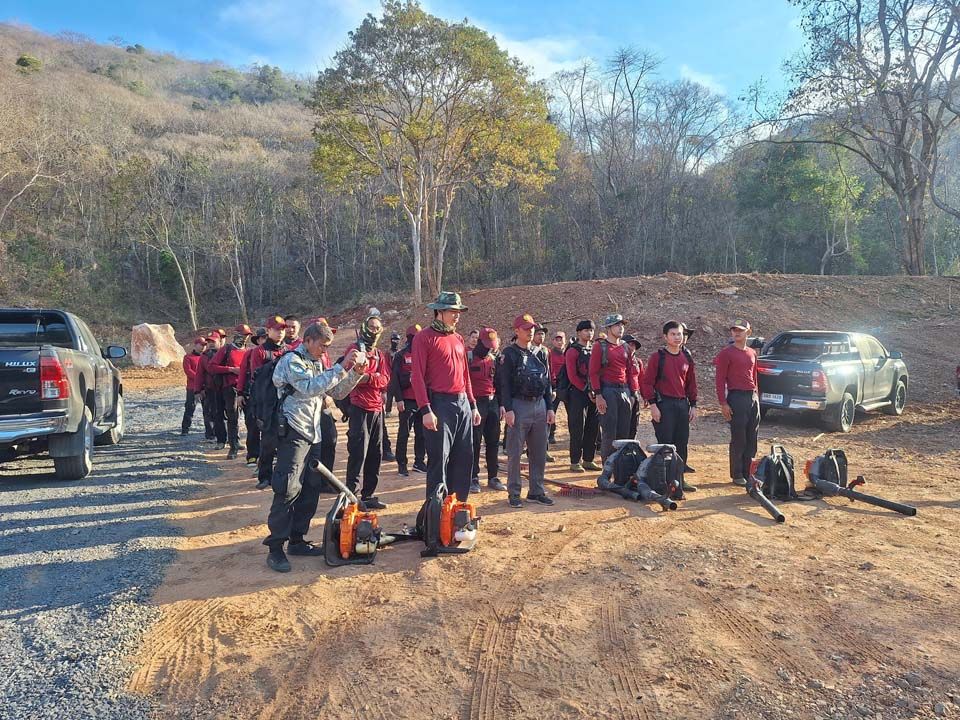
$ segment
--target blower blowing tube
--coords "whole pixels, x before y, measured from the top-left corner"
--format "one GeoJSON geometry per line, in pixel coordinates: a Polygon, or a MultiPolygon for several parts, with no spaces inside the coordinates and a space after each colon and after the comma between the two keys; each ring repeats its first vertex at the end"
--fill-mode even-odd
{"type": "Polygon", "coordinates": [[[660,504],[664,510],[677,510],[677,503],[655,491],[646,483],[642,481],[638,481],[637,488],[639,497],[643,500],[649,502],[656,502],[660,504]]]}
{"type": "Polygon", "coordinates": [[[351,502],[363,506],[359,500],[332,472],[317,459],[311,459],[308,464],[310,470],[319,473],[339,491],[345,494],[351,502]]]}
{"type": "Polygon", "coordinates": [[[763,507],[777,523],[785,523],[785,517],[773,502],[764,495],[758,482],[754,481],[748,482],[747,491],[750,497],[763,507]]]}
{"type": "Polygon", "coordinates": [[[858,500],[868,504],[891,510],[907,516],[916,516],[918,510],[914,507],[866,494],[844,487],[832,482],[815,476],[811,476],[811,481],[816,489],[825,496],[842,496],[854,500],[858,500]]]}

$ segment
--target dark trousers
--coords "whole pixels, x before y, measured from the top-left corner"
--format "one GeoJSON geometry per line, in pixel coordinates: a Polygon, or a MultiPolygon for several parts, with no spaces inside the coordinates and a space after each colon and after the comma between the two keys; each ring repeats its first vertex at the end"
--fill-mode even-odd
{"type": "Polygon", "coordinates": [[[586,393],[571,385],[566,406],[569,432],[570,436],[569,446],[570,460],[571,464],[581,463],[581,459],[585,462],[592,462],[595,458],[599,428],[599,417],[594,403],[586,393]]]}
{"type": "Polygon", "coordinates": [[[433,393],[431,397],[431,408],[437,419],[437,430],[433,431],[423,428],[428,459],[426,485],[426,494],[428,498],[434,495],[438,486],[445,482],[449,493],[455,493],[460,501],[466,501],[469,494],[473,456],[472,412],[465,394],[456,395],[433,393]]]}
{"type": "Polygon", "coordinates": [[[602,395],[607,404],[606,412],[600,416],[600,423],[602,435],[601,458],[605,461],[613,451],[613,441],[619,439],[624,439],[629,436],[630,418],[630,392],[625,388],[607,386],[602,388],[602,395]]]}
{"type": "Polygon", "coordinates": [[[248,397],[246,403],[243,409],[243,413],[246,430],[246,458],[249,460],[256,460],[260,456],[261,436],[260,430],[253,412],[252,402],[248,397]]]}
{"type": "Polygon", "coordinates": [[[631,410],[630,419],[629,438],[635,440],[636,440],[637,436],[640,412],[642,405],[642,400],[639,393],[634,393],[631,399],[631,410]]]}
{"type": "Polygon", "coordinates": [[[277,454],[279,439],[275,433],[261,434],[260,449],[260,454],[258,458],[258,481],[271,484],[274,471],[274,465],[277,454]]]}
{"type": "Polygon", "coordinates": [[[218,443],[229,443],[231,448],[239,447],[238,428],[239,416],[237,403],[238,395],[236,389],[232,387],[224,387],[219,392],[218,408],[214,417],[214,431],[218,443]]]}
{"type": "Polygon", "coordinates": [[[356,490],[362,470],[363,480],[361,494],[361,498],[369,498],[374,495],[378,484],[382,455],[383,419],[383,411],[367,411],[351,403],[349,410],[348,440],[347,445],[348,454],[346,476],[346,485],[352,491],[356,490]]]}
{"type": "Polygon", "coordinates": [[[760,426],[759,403],[756,392],[732,390],[728,392],[727,401],[733,413],[730,423],[731,437],[729,447],[730,478],[748,478],[750,474],[750,466],[757,451],[759,424],[760,426]]]}
{"type": "Polygon", "coordinates": [[[316,512],[319,498],[319,483],[310,471],[304,472],[310,459],[320,458],[320,443],[313,444],[291,428],[279,442],[276,465],[271,481],[274,494],[267,522],[270,534],[262,543],[273,548],[280,548],[287,539],[296,542],[302,540],[309,530],[310,523],[316,512]]]}
{"type": "MultiPolygon", "coordinates": [[[[550,425],[548,431],[549,442],[553,443],[555,440],[555,435],[557,427],[557,423],[555,421],[554,424],[550,425]]],[[[551,407],[555,415],[561,403],[560,398],[556,394],[556,388],[554,388],[555,395],[551,407]]]]}
{"type": "Polygon", "coordinates": [[[499,467],[500,420],[499,413],[500,405],[495,396],[494,398],[477,398],[477,408],[481,416],[481,424],[473,428],[473,477],[479,478],[480,470],[481,440],[484,445],[488,481],[498,477],[499,467]]]}
{"type": "Polygon", "coordinates": [[[338,433],[335,419],[332,411],[324,410],[321,419],[321,461],[324,466],[333,471],[336,459],[336,451],[338,439],[338,433]]]}
{"type": "Polygon", "coordinates": [[[215,438],[214,421],[216,414],[216,409],[218,402],[218,394],[216,390],[205,389],[201,402],[203,414],[205,438],[211,440],[215,438]]]}
{"type": "Polygon", "coordinates": [[[195,411],[197,400],[197,392],[187,389],[185,396],[184,412],[181,425],[182,432],[186,433],[191,426],[193,417],[195,411]]]}
{"type": "Polygon", "coordinates": [[[408,462],[407,450],[411,428],[414,436],[414,463],[425,464],[425,449],[422,420],[422,416],[418,410],[413,408],[415,401],[409,400],[403,400],[405,408],[409,405],[411,409],[405,409],[399,412],[399,425],[396,448],[396,454],[398,467],[406,467],[408,462]]]}
{"type": "Polygon", "coordinates": [[[661,421],[653,424],[657,442],[663,444],[671,444],[675,446],[678,454],[686,463],[687,459],[689,436],[689,412],[690,406],[687,399],[663,398],[657,404],[661,414],[661,421]]]}

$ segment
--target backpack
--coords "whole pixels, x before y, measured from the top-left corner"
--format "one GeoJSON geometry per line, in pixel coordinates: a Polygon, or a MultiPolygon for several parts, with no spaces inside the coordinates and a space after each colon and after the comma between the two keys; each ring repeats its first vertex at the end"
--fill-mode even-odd
{"type": "Polygon", "coordinates": [[[790,500],[798,499],[799,497],[795,489],[795,471],[794,458],[785,449],[782,445],[772,445],[770,454],[765,456],[759,460],[753,473],[760,484],[762,493],[769,499],[790,500]]]}
{"type": "Polygon", "coordinates": [[[635,477],[637,472],[646,459],[646,455],[638,442],[628,442],[616,451],[612,471],[612,479],[615,485],[630,488],[635,485],[635,477]]]}
{"type": "Polygon", "coordinates": [[[848,487],[848,465],[846,456],[844,451],[839,449],[830,449],[808,463],[807,475],[814,474],[821,479],[835,484],[843,488],[848,487]]]}
{"type": "Polygon", "coordinates": [[[674,445],[668,444],[656,444],[646,448],[653,453],[646,458],[637,471],[637,477],[657,493],[673,500],[684,500],[682,482],[685,464],[678,454],[674,445]]]}
{"type": "Polygon", "coordinates": [[[277,393],[273,380],[274,371],[280,359],[291,351],[287,351],[280,356],[272,359],[256,370],[251,383],[250,399],[252,411],[257,424],[263,434],[276,434],[278,430],[283,401],[294,392],[294,387],[287,385],[282,392],[282,396],[277,393]]]}
{"type": "MultiPolygon", "coordinates": [[[[656,390],[656,386],[662,378],[664,362],[667,353],[666,349],[661,347],[657,352],[658,356],[657,371],[656,377],[653,384],[654,390],[658,400],[659,400],[659,391],[656,390]]],[[[681,346],[681,353],[685,356],[692,366],[694,361],[690,352],[685,346],[681,346]]]]}
{"type": "MultiPolygon", "coordinates": [[[[571,387],[575,387],[571,382],[567,372],[566,363],[565,361],[558,374],[556,389],[556,396],[563,402],[568,402],[571,387]]],[[[570,349],[576,349],[578,353],[578,357],[576,363],[578,370],[585,365],[588,369],[590,353],[583,346],[575,342],[569,345],[564,353],[564,358],[570,349]]],[[[585,384],[589,386],[589,371],[584,373],[585,384]]]]}
{"type": "Polygon", "coordinates": [[[528,397],[542,396],[550,386],[549,371],[542,361],[541,354],[533,351],[527,351],[515,346],[511,346],[506,349],[504,355],[513,348],[512,352],[516,355],[514,377],[510,378],[512,394],[528,397]]]}

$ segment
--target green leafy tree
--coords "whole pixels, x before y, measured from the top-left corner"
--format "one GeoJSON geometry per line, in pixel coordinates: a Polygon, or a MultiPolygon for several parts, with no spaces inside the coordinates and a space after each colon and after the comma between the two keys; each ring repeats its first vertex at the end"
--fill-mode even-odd
{"type": "Polygon", "coordinates": [[[313,164],[327,182],[346,189],[377,176],[384,181],[383,200],[402,209],[409,225],[415,300],[422,301],[422,270],[426,271],[429,292],[436,293],[441,286],[450,214],[457,193],[468,184],[503,186],[509,183],[542,187],[550,178],[559,144],[559,133],[549,122],[544,88],[530,81],[527,69],[502,50],[491,36],[466,22],[448,23],[423,11],[416,2],[385,2],[382,18],[368,16],[350,36],[349,45],[335,56],[334,64],[317,79],[313,102],[317,118],[314,134],[317,144],[313,164]]]}

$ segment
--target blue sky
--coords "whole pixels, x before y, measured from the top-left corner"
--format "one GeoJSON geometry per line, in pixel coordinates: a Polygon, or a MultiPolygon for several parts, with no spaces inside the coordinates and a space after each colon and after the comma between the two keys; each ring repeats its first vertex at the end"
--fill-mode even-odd
{"type": "MultiPolygon", "coordinates": [[[[426,0],[422,3],[428,11],[448,19],[466,18],[495,35],[508,50],[532,67],[540,78],[587,58],[602,60],[627,43],[653,52],[663,59],[661,75],[667,78],[687,77],[733,97],[762,77],[774,89],[784,84],[780,64],[801,46],[796,9],[783,0],[663,0],[659,1],[507,0],[426,0]]],[[[173,0],[147,2],[52,0],[0,0],[0,20],[21,22],[46,32],[77,31],[104,42],[112,36],[192,59],[221,60],[238,67],[256,62],[274,64],[288,71],[313,72],[323,67],[368,12],[378,13],[380,0],[173,0]]]]}

